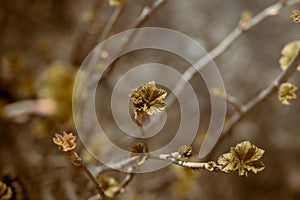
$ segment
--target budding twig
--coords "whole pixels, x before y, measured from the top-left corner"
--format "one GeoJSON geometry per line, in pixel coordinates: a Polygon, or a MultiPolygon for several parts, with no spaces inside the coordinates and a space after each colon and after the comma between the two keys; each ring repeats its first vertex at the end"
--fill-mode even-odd
{"type": "Polygon", "coordinates": [[[97,180],[89,170],[87,167],[82,164],[82,161],[81,164],[77,167],[79,167],[84,170],[84,171],[88,177],[93,183],[95,186],[97,191],[100,196],[100,199],[106,200],[110,199],[106,197],[104,191],[102,187],[97,180]]]}
{"type": "Polygon", "coordinates": [[[257,25],[267,18],[276,15],[283,8],[287,6],[291,6],[297,3],[300,3],[300,0],[289,0],[285,2],[280,1],[268,7],[259,13],[242,26],[238,25],[222,42],[203,57],[197,60],[194,65],[189,67],[184,73],[172,92],[175,94],[173,95],[169,95],[168,99],[169,105],[167,106],[171,106],[174,102],[177,94],[178,96],[184,89],[187,83],[193,76],[197,71],[201,69],[214,59],[221,55],[223,53],[245,32],[251,29],[256,25],[257,25]]]}
{"type": "Polygon", "coordinates": [[[185,167],[192,169],[204,169],[209,171],[213,171],[226,173],[226,171],[221,168],[223,167],[213,162],[190,162],[177,159],[170,154],[164,154],[156,155],[150,154],[150,158],[155,159],[167,161],[180,166],[185,167]],[[211,165],[211,163],[214,163],[214,165],[211,165]]]}
{"type": "Polygon", "coordinates": [[[254,108],[265,100],[270,96],[276,92],[281,83],[286,82],[292,75],[297,69],[297,68],[300,63],[300,51],[299,49],[296,55],[295,55],[293,59],[288,66],[286,70],[282,71],[277,77],[268,87],[263,90],[256,96],[243,105],[241,107],[241,112],[237,112],[231,117],[229,119],[225,124],[221,137],[220,137],[212,151],[205,157],[208,158],[213,154],[215,149],[225,138],[229,136],[231,132],[230,131],[242,118],[244,116],[247,114],[254,108]]]}
{"type": "MultiPolygon", "coordinates": [[[[166,4],[169,0],[158,0],[154,2],[152,6],[145,6],[142,11],[136,19],[132,26],[129,28],[133,29],[142,27],[156,12],[166,4]]],[[[110,75],[113,71],[116,66],[117,63],[119,59],[118,57],[111,65],[108,69],[107,72],[102,75],[102,79],[99,81],[105,81],[110,75]]],[[[124,49],[134,36],[134,34],[127,36],[130,38],[125,38],[120,41],[123,42],[119,45],[120,47],[120,52],[124,49]]]]}
{"type": "Polygon", "coordinates": [[[151,7],[145,6],[142,11],[133,24],[131,28],[138,28],[143,26],[151,16],[153,16],[160,8],[166,4],[169,0],[157,0],[156,3],[155,1],[151,7]]]}

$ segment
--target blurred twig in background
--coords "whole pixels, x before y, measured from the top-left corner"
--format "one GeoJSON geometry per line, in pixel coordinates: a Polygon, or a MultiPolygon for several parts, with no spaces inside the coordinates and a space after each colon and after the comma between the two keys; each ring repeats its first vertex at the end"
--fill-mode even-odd
{"type": "Polygon", "coordinates": [[[174,95],[170,95],[168,98],[169,106],[171,106],[175,100],[177,95],[179,95],[184,89],[187,82],[186,80],[190,81],[194,74],[196,73],[208,64],[212,60],[216,58],[222,54],[227,49],[245,32],[253,28],[264,20],[268,17],[277,15],[281,9],[287,6],[291,6],[295,4],[300,3],[300,0],[288,0],[286,1],[280,1],[270,6],[259,13],[252,18],[247,22],[239,25],[222,41],[213,49],[206,55],[198,60],[190,67],[185,71],[175,88],[172,90],[174,95]]]}
{"type": "Polygon", "coordinates": [[[230,136],[230,131],[242,118],[244,116],[247,114],[258,105],[268,98],[270,96],[276,92],[278,91],[278,87],[283,83],[287,81],[297,69],[297,68],[300,63],[300,50],[299,50],[290,63],[286,69],[280,73],[270,85],[259,93],[258,95],[254,97],[246,103],[242,105],[241,106],[236,113],[227,120],[223,129],[221,137],[220,137],[215,146],[205,158],[208,159],[214,154],[214,149],[216,149],[222,142],[226,137],[230,136]]]}

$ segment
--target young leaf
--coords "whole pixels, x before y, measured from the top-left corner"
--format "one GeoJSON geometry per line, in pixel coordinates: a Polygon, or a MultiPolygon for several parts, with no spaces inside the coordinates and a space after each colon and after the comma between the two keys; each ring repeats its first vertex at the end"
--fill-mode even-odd
{"type": "Polygon", "coordinates": [[[286,105],[290,105],[290,100],[295,99],[296,99],[297,95],[296,97],[295,91],[297,90],[297,87],[290,83],[286,82],[287,83],[282,83],[279,88],[278,100],[281,102],[282,102],[282,104],[286,105]]]}
{"type": "MultiPolygon", "coordinates": [[[[279,63],[282,70],[285,70],[298,51],[300,48],[300,40],[296,40],[286,44],[283,48],[281,52],[282,56],[279,60],[279,63]]],[[[297,70],[300,71],[300,65],[298,65],[297,70]]]]}
{"type": "Polygon", "coordinates": [[[224,154],[218,158],[218,164],[222,166],[223,170],[228,171],[238,171],[239,176],[248,176],[250,172],[257,174],[257,173],[262,171],[265,167],[263,163],[260,160],[264,154],[264,150],[259,148],[254,145],[253,145],[248,141],[244,141],[231,148],[230,152],[224,154]]]}
{"type": "Polygon", "coordinates": [[[295,23],[299,23],[300,21],[300,11],[298,10],[293,10],[293,15],[292,13],[291,17],[295,23]]]}

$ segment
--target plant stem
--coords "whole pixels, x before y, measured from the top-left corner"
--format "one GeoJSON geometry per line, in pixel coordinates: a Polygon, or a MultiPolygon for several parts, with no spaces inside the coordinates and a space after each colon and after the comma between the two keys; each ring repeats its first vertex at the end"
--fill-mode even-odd
{"type": "Polygon", "coordinates": [[[120,185],[118,190],[115,192],[114,197],[115,197],[122,192],[122,191],[131,181],[134,175],[132,172],[133,171],[133,167],[129,167],[128,170],[128,171],[124,179],[120,185]]]}
{"type": "Polygon", "coordinates": [[[275,93],[280,85],[281,84],[287,81],[297,69],[297,68],[300,63],[300,49],[289,64],[286,70],[282,71],[277,77],[268,87],[263,90],[256,96],[243,105],[241,107],[241,111],[236,113],[226,122],[221,136],[214,147],[210,152],[205,158],[207,159],[211,157],[214,152],[216,148],[226,137],[230,136],[231,132],[230,131],[241,119],[253,109],[265,100],[270,96],[275,93]]]}
{"type": "MultiPolygon", "coordinates": [[[[142,11],[136,19],[135,21],[130,28],[131,29],[139,28],[143,26],[156,12],[166,4],[169,0],[156,0],[151,7],[147,6],[144,7],[142,11]]],[[[110,66],[107,70],[107,72],[103,74],[101,79],[100,82],[104,82],[110,75],[113,71],[116,66],[118,61],[119,61],[119,58],[117,58],[110,66]]],[[[126,38],[123,38],[121,41],[120,47],[121,51],[125,48],[134,36],[134,33],[126,38]]]]}
{"type": "Polygon", "coordinates": [[[83,163],[81,158],[79,156],[77,159],[73,161],[73,164],[78,167],[82,169],[95,186],[95,188],[100,196],[99,195],[99,199],[104,200],[109,200],[108,196],[107,198],[106,196],[103,189],[101,185],[98,181],[93,175],[90,171],[83,163]]]}
{"type": "Polygon", "coordinates": [[[101,42],[106,39],[107,39],[113,28],[117,22],[121,15],[123,10],[124,10],[124,5],[119,5],[121,6],[116,6],[116,7],[113,13],[109,19],[106,25],[105,26],[104,31],[103,29],[100,39],[99,43],[100,42],[101,42]]]}
{"type": "Polygon", "coordinates": [[[226,173],[221,166],[216,164],[213,169],[213,171],[208,162],[191,162],[180,160],[179,160],[175,158],[170,154],[164,154],[156,155],[150,154],[150,158],[154,159],[167,161],[180,166],[192,169],[203,169],[211,171],[221,172],[226,173]]]}
{"type": "Polygon", "coordinates": [[[280,1],[268,7],[259,13],[251,19],[243,26],[236,26],[233,30],[222,42],[203,57],[197,60],[194,65],[190,66],[183,74],[181,78],[175,87],[172,91],[174,95],[169,95],[168,100],[168,105],[169,107],[173,104],[176,99],[176,96],[180,94],[184,89],[187,83],[193,76],[196,73],[214,59],[221,55],[226,50],[245,32],[251,29],[256,25],[260,23],[268,17],[273,16],[278,14],[281,9],[287,6],[291,6],[297,3],[300,3],[300,0],[288,0],[290,1],[282,2],[280,1]]]}

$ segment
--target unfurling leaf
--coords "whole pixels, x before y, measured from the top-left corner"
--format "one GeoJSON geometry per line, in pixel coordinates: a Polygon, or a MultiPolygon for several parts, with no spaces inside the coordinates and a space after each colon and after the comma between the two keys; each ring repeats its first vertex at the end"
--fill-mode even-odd
{"type": "Polygon", "coordinates": [[[63,135],[57,134],[54,135],[56,136],[52,139],[55,144],[59,146],[59,150],[60,149],[65,152],[71,151],[76,148],[76,144],[75,139],[76,141],[76,136],[73,135],[73,133],[69,133],[63,132],[63,135]]]}
{"type": "Polygon", "coordinates": [[[293,10],[293,15],[292,13],[291,17],[295,23],[300,23],[300,11],[298,10],[293,10]]]}
{"type": "Polygon", "coordinates": [[[208,169],[206,170],[213,172],[211,171],[215,171],[219,169],[217,165],[214,161],[211,161],[206,163],[205,169],[208,169]]]}
{"type": "Polygon", "coordinates": [[[106,196],[110,198],[113,198],[116,192],[118,191],[119,187],[119,183],[112,177],[107,177],[103,175],[100,175],[97,179],[101,185],[104,191],[105,195],[106,196]]]}
{"type": "Polygon", "coordinates": [[[180,159],[186,160],[190,158],[192,155],[192,148],[193,147],[184,145],[180,147],[178,151],[180,159]]]}
{"type": "Polygon", "coordinates": [[[251,20],[252,16],[251,12],[247,10],[245,10],[241,12],[240,17],[239,25],[242,27],[244,26],[251,20]]]}
{"type": "MultiPolygon", "coordinates": [[[[281,52],[282,56],[279,60],[279,63],[282,70],[285,70],[288,66],[291,61],[299,50],[300,48],[300,40],[297,40],[286,44],[283,48],[281,52]]],[[[297,70],[300,71],[300,65],[298,65],[297,70]]]]}
{"type": "Polygon", "coordinates": [[[146,143],[136,143],[130,146],[130,152],[133,153],[147,153],[147,148],[145,144],[146,143]]]}
{"type": "Polygon", "coordinates": [[[282,83],[279,88],[278,100],[281,102],[282,102],[282,104],[286,105],[290,105],[290,100],[295,99],[296,99],[297,95],[296,97],[295,91],[297,90],[297,87],[290,83],[286,82],[287,83],[282,83]]]}
{"type": "Polygon", "coordinates": [[[147,160],[148,156],[148,149],[147,144],[143,143],[136,143],[130,146],[130,157],[137,157],[137,165],[141,165],[147,160]]]}
{"type": "Polygon", "coordinates": [[[166,97],[167,93],[166,91],[162,89],[158,89],[154,81],[152,81],[143,85],[141,89],[134,89],[130,95],[134,108],[138,111],[143,111],[150,115],[160,112],[165,109],[166,103],[162,100],[166,97]],[[156,106],[161,106],[159,107],[154,107],[156,106]]]}
{"type": "Polygon", "coordinates": [[[230,152],[222,155],[218,158],[218,164],[221,165],[223,170],[226,171],[238,171],[239,176],[248,176],[250,172],[256,174],[261,171],[265,168],[264,164],[260,160],[264,154],[264,150],[259,148],[254,145],[253,145],[248,141],[244,141],[231,148],[230,152]]]}
{"type": "Polygon", "coordinates": [[[142,125],[143,120],[144,116],[144,112],[150,115],[159,113],[165,109],[166,103],[164,102],[165,96],[166,98],[167,93],[166,91],[162,89],[158,89],[154,81],[152,81],[145,84],[139,89],[133,89],[131,94],[130,95],[134,109],[135,117],[136,120],[139,125],[142,125]]]}

